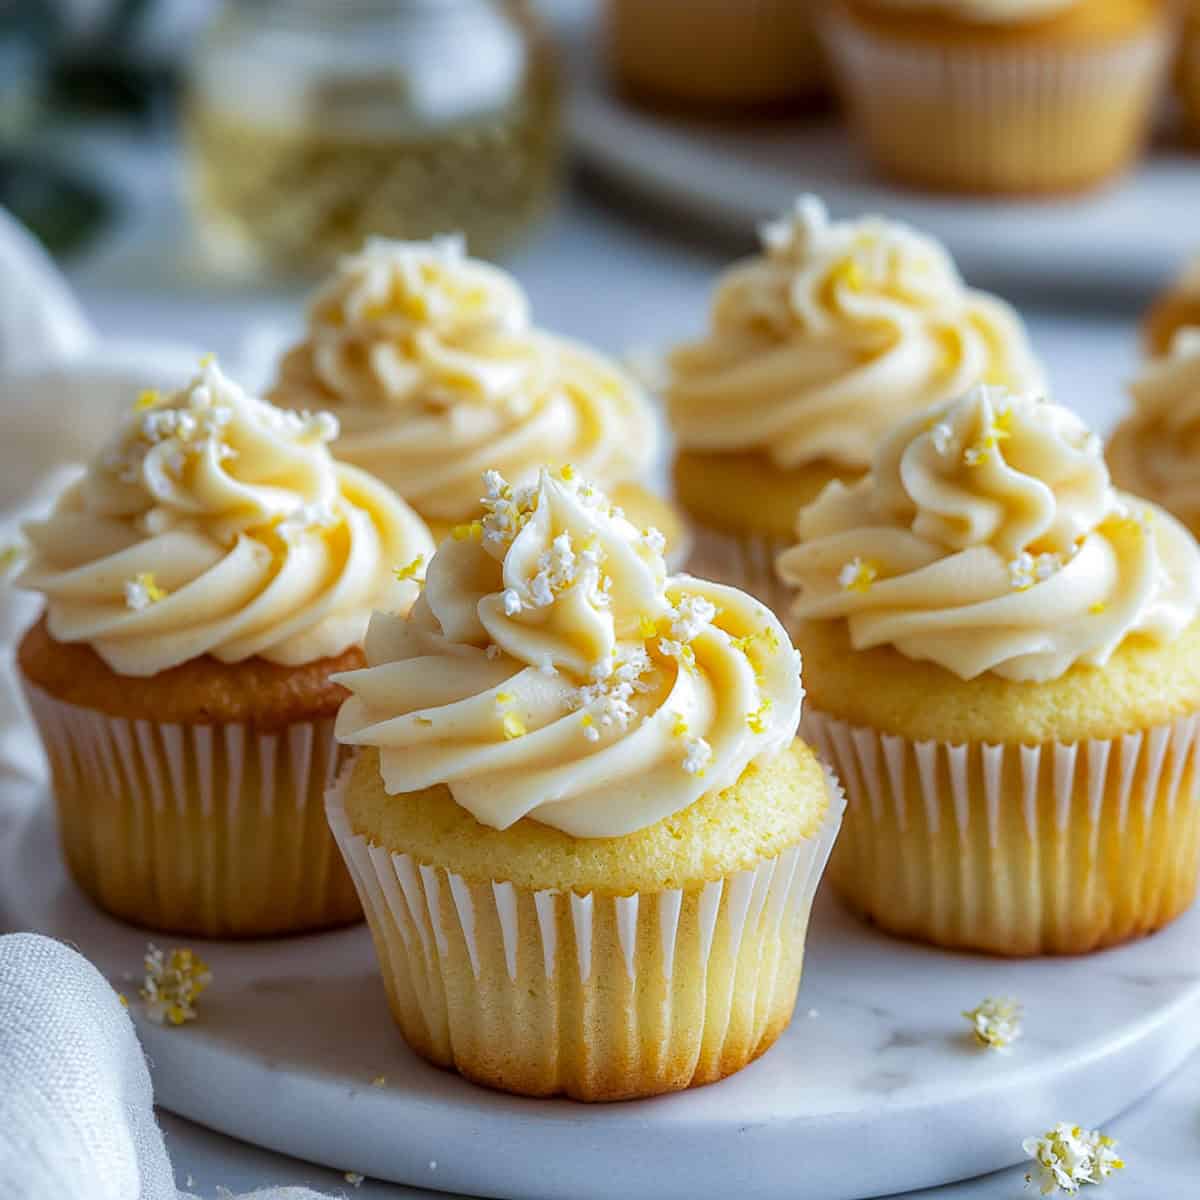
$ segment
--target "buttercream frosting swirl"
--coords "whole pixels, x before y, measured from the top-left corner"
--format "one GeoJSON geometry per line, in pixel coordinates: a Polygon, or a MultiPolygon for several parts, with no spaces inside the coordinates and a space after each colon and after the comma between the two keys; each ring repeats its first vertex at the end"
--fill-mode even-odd
{"type": "Polygon", "coordinates": [[[946,14],[965,21],[990,24],[1020,24],[1042,20],[1079,6],[1084,0],[873,0],[877,4],[889,8],[917,13],[932,12],[946,14]]]}
{"type": "Polygon", "coordinates": [[[395,579],[395,567],[434,550],[425,524],[388,488],[356,468],[335,462],[327,447],[338,426],[331,415],[285,412],[245,393],[210,362],[188,386],[168,398],[145,392],[102,454],[66,492],[47,519],[25,526],[32,556],[17,582],[46,596],[49,633],[60,642],[87,642],[120,675],[149,676],[205,654],[232,664],[255,656],[291,667],[338,654],[362,640],[373,607],[408,609],[416,595],[416,583],[395,579]]]}
{"type": "Polygon", "coordinates": [[[1067,408],[981,386],[964,397],[903,421],[880,446],[871,473],[850,487],[834,483],[798,517],[799,545],[783,553],[779,562],[782,578],[801,589],[794,613],[801,620],[846,620],[856,650],[889,644],[910,658],[934,662],[967,680],[987,671],[1013,680],[1042,681],[1058,677],[1076,663],[1102,666],[1123,641],[1135,633],[1166,642],[1192,622],[1200,605],[1200,552],[1191,536],[1170,516],[1145,502],[1122,496],[1112,487],[1098,438],[1067,408]]]}
{"type": "Polygon", "coordinates": [[[847,468],[866,470],[876,444],[901,416],[962,393],[978,381],[1037,391],[1042,380],[1019,317],[1005,302],[966,287],[948,255],[937,242],[902,225],[879,218],[832,222],[819,198],[804,195],[789,215],[762,228],[763,254],[733,266],[716,287],[708,337],[671,353],[666,397],[672,426],[682,447],[697,451],[764,453],[785,469],[825,459],[847,468]]]}
{"type": "Polygon", "coordinates": [[[285,355],[272,399],[292,407],[336,409],[342,425],[337,454],[388,481],[426,517],[460,521],[476,510],[481,472],[494,465],[520,486],[533,481],[541,464],[571,462],[605,487],[639,478],[656,454],[657,427],[646,398],[636,384],[613,364],[582,346],[532,328],[528,302],[515,280],[495,267],[466,257],[460,237],[410,243],[372,239],[360,254],[346,258],[311,306],[306,339],[285,355]]]}
{"type": "Polygon", "coordinates": [[[378,747],[384,787],[393,795],[446,784],[455,801],[485,825],[502,829],[527,816],[577,837],[618,837],[648,826],[735,782],[752,759],[782,749],[795,735],[802,702],[798,658],[778,621],[763,605],[740,591],[683,575],[667,576],[660,534],[637,530],[591,486],[572,474],[542,471],[534,485],[515,489],[490,471],[482,519],[458,529],[440,545],[428,569],[423,593],[407,617],[376,614],[365,644],[369,667],[337,677],[352,693],[338,716],[338,736],[348,743],[378,747]]]}
{"type": "Polygon", "coordinates": [[[1149,361],[1129,387],[1136,407],[1113,434],[1108,453],[1114,479],[1122,488],[1152,498],[1195,530],[1200,529],[1200,328],[1185,327],[1175,334],[1169,354],[1149,361]]]}

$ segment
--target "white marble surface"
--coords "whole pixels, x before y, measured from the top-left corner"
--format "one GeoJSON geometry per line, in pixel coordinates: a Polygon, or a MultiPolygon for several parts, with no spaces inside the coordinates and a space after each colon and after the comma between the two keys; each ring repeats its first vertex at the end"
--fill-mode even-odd
{"type": "MultiPolygon", "coordinates": [[[[529,290],[540,321],[615,351],[663,342],[702,327],[710,276],[731,253],[730,243],[680,227],[673,219],[653,218],[577,190],[551,225],[511,263],[529,290]]],[[[89,315],[105,334],[142,338],[160,337],[199,344],[230,357],[242,348],[248,329],[261,320],[285,327],[296,325],[295,297],[281,294],[259,296],[199,287],[188,276],[187,255],[163,255],[166,242],[179,227],[177,217],[161,205],[157,181],[145,187],[140,210],[123,244],[73,273],[89,315]]],[[[1111,308],[1102,295],[1074,299],[1071,313],[1054,296],[1010,296],[1025,305],[1039,349],[1048,361],[1058,394],[1104,428],[1122,408],[1120,384],[1136,362],[1135,320],[1137,305],[1146,298],[1125,292],[1111,308]]],[[[1113,1198],[1182,1195],[1181,1185],[1200,1179],[1200,1060],[1179,1072],[1158,1094],[1111,1124],[1130,1163],[1126,1176],[1106,1186],[1113,1198]]],[[[300,1183],[357,1197],[423,1196],[427,1193],[369,1182],[356,1191],[337,1174],[260,1151],[168,1116],[163,1116],[181,1187],[191,1176],[194,1190],[207,1199],[222,1185],[236,1190],[269,1183],[300,1183]]],[[[1017,1170],[937,1191],[940,1200],[996,1200],[1021,1194],[1021,1171],[1017,1170]]],[[[1088,1012],[1090,984],[1085,966],[1077,987],[1063,999],[1088,1012]]],[[[861,1148],[864,1154],[885,1155],[904,1148],[867,1138],[861,1148]]],[[[808,978],[817,987],[815,965],[808,978]]]]}

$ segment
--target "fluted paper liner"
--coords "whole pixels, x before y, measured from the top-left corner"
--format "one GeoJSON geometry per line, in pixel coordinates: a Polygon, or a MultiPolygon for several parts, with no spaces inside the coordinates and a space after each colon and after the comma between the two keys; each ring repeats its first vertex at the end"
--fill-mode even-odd
{"type": "Polygon", "coordinates": [[[802,719],[802,732],[839,776],[849,797],[846,818],[829,873],[837,892],[854,907],[891,932],[943,945],[1013,955],[1086,952],[1152,931],[1173,919],[1191,903],[1196,886],[1200,848],[1197,796],[1200,715],[1194,714],[1112,740],[1032,745],[913,741],[848,724],[809,708],[802,719]]]}
{"type": "Polygon", "coordinates": [[[309,931],[357,920],[361,915],[356,893],[324,820],[323,795],[348,753],[334,741],[332,719],[292,724],[275,733],[259,732],[243,724],[189,725],[118,718],[60,701],[27,682],[24,689],[50,762],[61,841],[68,868],[78,884],[100,907],[121,918],[162,931],[214,937],[251,936],[309,931]]]}
{"type": "Polygon", "coordinates": [[[490,1086],[532,1095],[566,1094],[584,1100],[621,1099],[676,1090],[716,1080],[741,1068],[771,1045],[788,1023],[797,994],[811,904],[840,823],[845,801],[840,788],[829,780],[830,808],[818,833],[757,866],[697,888],[620,896],[528,889],[500,879],[481,883],[375,845],[351,830],[342,802],[349,775],[345,771],[326,798],[330,826],[351,870],[370,926],[393,1014],[409,1046],[427,1059],[490,1086]]]}
{"type": "Polygon", "coordinates": [[[1146,133],[1169,56],[1169,31],[1162,21],[1124,40],[1076,46],[1051,41],[1041,46],[924,45],[874,32],[835,4],[824,19],[824,37],[852,116],[873,156],[893,173],[923,184],[970,191],[1029,193],[1078,189],[1103,179],[1132,161],[1146,133]]]}
{"type": "Polygon", "coordinates": [[[783,539],[746,534],[734,534],[693,523],[693,548],[686,568],[690,574],[734,587],[747,592],[762,602],[783,620],[795,600],[795,592],[780,580],[775,567],[777,556],[794,543],[794,539],[783,539]]]}

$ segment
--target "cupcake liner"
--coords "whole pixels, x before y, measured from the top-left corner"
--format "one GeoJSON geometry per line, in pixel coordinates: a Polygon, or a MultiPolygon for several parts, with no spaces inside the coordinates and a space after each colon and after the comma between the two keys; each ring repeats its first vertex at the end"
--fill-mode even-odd
{"type": "Polygon", "coordinates": [[[1200,714],[1110,740],[1032,745],[915,741],[854,726],[808,708],[801,730],[838,774],[848,793],[847,819],[829,872],[838,893],[854,907],[891,932],[943,945],[1009,955],[1088,952],[1153,930],[1172,920],[1192,902],[1200,866],[1200,822],[1197,805],[1200,714]]]}
{"type": "Polygon", "coordinates": [[[688,572],[699,577],[736,587],[753,595],[784,620],[795,598],[795,592],[779,579],[775,567],[777,556],[795,541],[757,535],[733,534],[695,523],[691,553],[687,563],[688,572]]]}
{"type": "Polygon", "coordinates": [[[884,169],[909,181],[953,190],[1028,193],[1068,191],[1087,186],[1117,172],[1132,160],[1148,130],[1153,105],[1169,61],[1170,31],[1165,20],[1117,43],[1089,46],[1004,47],[981,44],[919,44],[891,39],[861,24],[843,6],[834,5],[822,23],[825,42],[854,121],[870,152],[884,169]]]}
{"type": "Polygon", "coordinates": [[[332,719],[294,723],[277,732],[260,732],[244,724],[188,725],[118,718],[60,701],[27,682],[24,690],[51,765],[60,837],[67,864],[78,885],[103,909],[123,919],[164,931],[205,936],[253,936],[307,931],[355,921],[362,915],[355,891],[324,820],[323,795],[348,753],[334,741],[332,719]]]}
{"type": "Polygon", "coordinates": [[[616,72],[628,87],[653,99],[711,104],[754,105],[816,96],[826,89],[827,74],[811,6],[792,0],[653,0],[609,0],[608,32],[616,72]]]}
{"type": "Polygon", "coordinates": [[[394,1017],[409,1045],[423,1057],[486,1085],[530,1095],[565,1094],[583,1100],[621,1099],[672,1091],[712,1081],[739,1069],[771,1045],[790,1019],[800,978],[805,934],[813,897],[838,829],[845,801],[839,787],[830,779],[830,809],[819,833],[751,869],[693,888],[621,896],[528,889],[500,879],[481,883],[375,845],[351,830],[343,805],[348,771],[327,794],[328,821],[355,880],[373,937],[394,1017]]]}

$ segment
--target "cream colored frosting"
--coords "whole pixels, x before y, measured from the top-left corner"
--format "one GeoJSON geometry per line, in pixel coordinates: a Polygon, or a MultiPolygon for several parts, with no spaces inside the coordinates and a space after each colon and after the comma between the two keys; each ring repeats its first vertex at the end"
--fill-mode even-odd
{"type": "Polygon", "coordinates": [[[965,21],[992,24],[1017,24],[1044,19],[1080,5],[1085,0],[873,0],[877,5],[916,13],[931,12],[944,13],[965,21]]]}
{"type": "Polygon", "coordinates": [[[1192,623],[1200,606],[1200,551],[1187,531],[1160,509],[1118,493],[1111,485],[1098,438],[1067,408],[979,386],[964,397],[904,421],[880,446],[871,473],[850,488],[834,483],[798,517],[799,545],[780,556],[782,578],[801,589],[794,613],[802,620],[846,620],[856,650],[889,644],[910,658],[934,662],[967,680],[988,671],[1013,680],[1042,681],[1058,677],[1076,663],[1102,665],[1125,639],[1136,633],[1166,642],[1192,623]]]}
{"type": "Polygon", "coordinates": [[[714,299],[710,333],[703,341],[677,349],[670,357],[667,398],[671,422],[681,446],[697,451],[766,453],[780,467],[793,467],[825,459],[849,468],[866,469],[877,441],[904,415],[959,394],[979,381],[1038,391],[1042,379],[1017,314],[999,299],[966,288],[949,256],[935,241],[903,226],[877,218],[832,223],[819,199],[806,195],[791,214],[762,229],[763,254],[735,266],[720,280],[714,299]]]}
{"type": "Polygon", "coordinates": [[[421,597],[407,618],[376,614],[365,644],[369,667],[337,677],[352,693],[338,716],[338,736],[351,744],[379,747],[384,787],[394,795],[442,784],[482,824],[503,829],[526,816],[580,838],[622,836],[656,822],[735,782],[753,758],[783,749],[796,734],[802,699],[798,658],[774,614],[741,591],[681,575],[667,577],[660,534],[638,531],[592,487],[571,474],[542,471],[535,485],[514,490],[495,472],[487,474],[485,516],[443,541],[430,565],[421,597]]]}
{"type": "Polygon", "coordinates": [[[88,642],[118,674],[146,677],[205,654],[231,664],[256,656],[282,665],[298,665],[338,654],[362,640],[373,607],[408,610],[417,585],[395,579],[394,569],[434,550],[424,523],[391,491],[363,471],[335,462],[326,447],[338,428],[331,415],[285,412],[245,393],[210,363],[186,388],[167,398],[145,393],[106,450],[61,498],[49,518],[26,526],[32,556],[17,583],[46,595],[49,633],[59,642],[88,642]]]}
{"type": "Polygon", "coordinates": [[[1200,529],[1200,328],[1183,328],[1175,335],[1169,354],[1148,362],[1130,386],[1135,406],[1110,443],[1109,456],[1114,478],[1123,489],[1151,497],[1194,529],[1200,529]]]}
{"type": "Polygon", "coordinates": [[[443,238],[417,244],[373,239],[359,255],[348,257],[311,305],[307,338],[286,355],[272,399],[289,407],[334,407],[342,422],[337,454],[388,481],[426,517],[463,520],[477,509],[479,476],[494,465],[520,486],[533,481],[541,464],[570,462],[606,488],[642,476],[656,453],[657,427],[646,398],[636,384],[610,362],[580,346],[531,328],[528,302],[514,279],[496,268],[465,256],[461,238],[443,238]]]}

